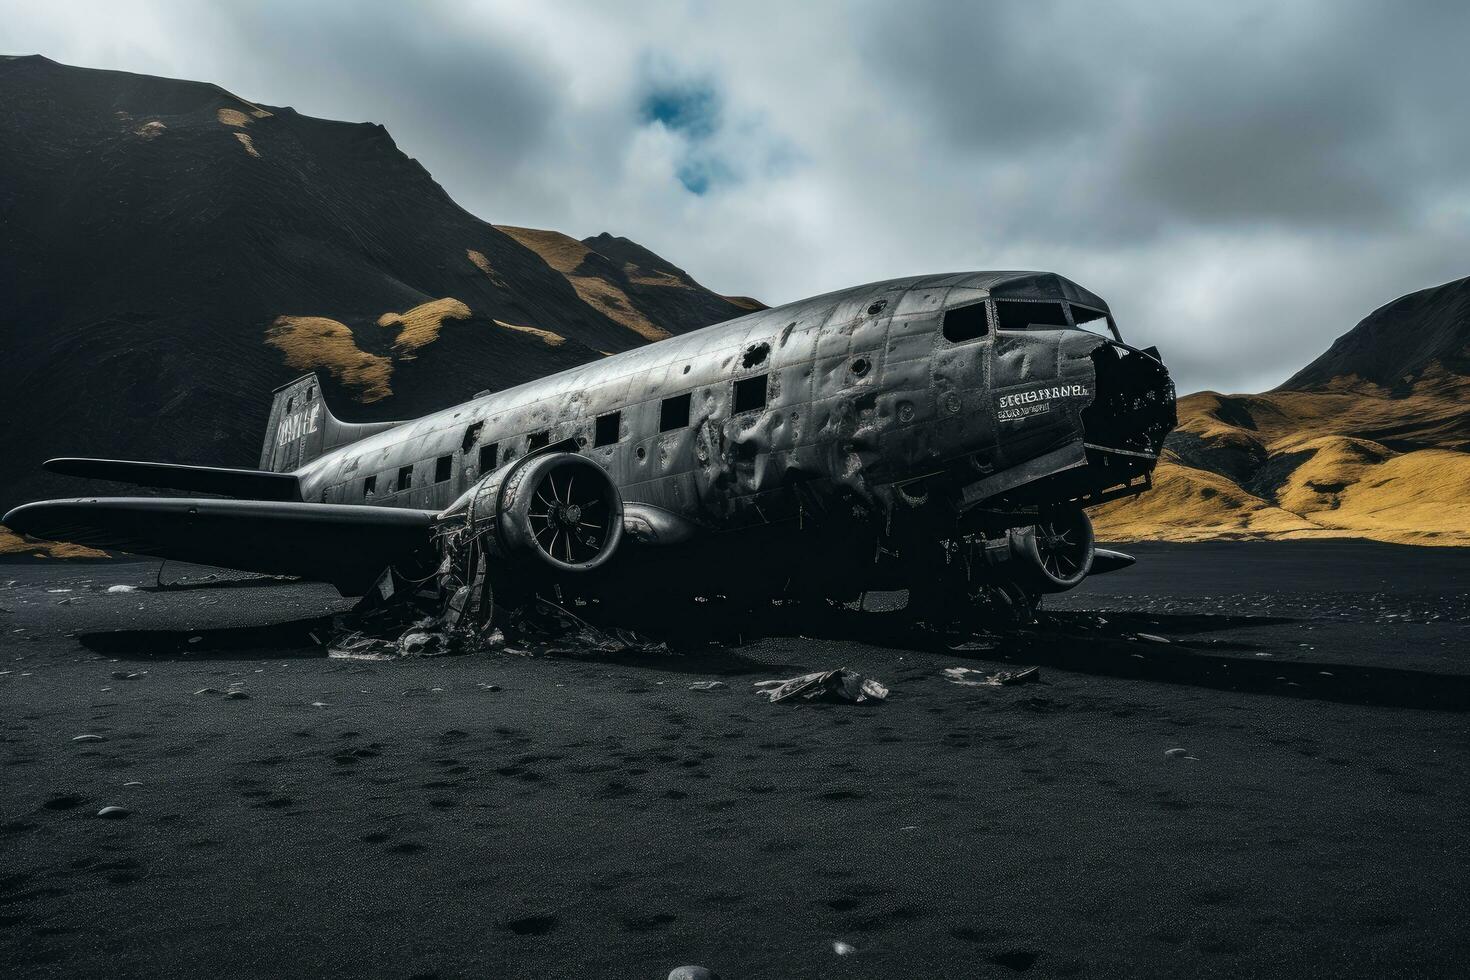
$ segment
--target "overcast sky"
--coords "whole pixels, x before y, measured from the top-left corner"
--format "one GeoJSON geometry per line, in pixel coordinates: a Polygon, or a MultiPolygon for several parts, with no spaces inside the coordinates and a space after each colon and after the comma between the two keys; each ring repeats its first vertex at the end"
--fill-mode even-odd
{"type": "Polygon", "coordinates": [[[0,53],[40,53],[66,63],[214,81],[244,98],[330,118],[380,122],[465,208],[492,222],[627,236],[672,260],[715,291],[753,295],[773,305],[848,285],[924,272],[1004,268],[1056,270],[1109,299],[1127,340],[1160,346],[1184,390],[1256,391],[1281,382],[1372,309],[1404,293],[1470,274],[1470,3],[1255,2],[1159,3],[684,2],[348,3],[0,2],[0,53]]]}

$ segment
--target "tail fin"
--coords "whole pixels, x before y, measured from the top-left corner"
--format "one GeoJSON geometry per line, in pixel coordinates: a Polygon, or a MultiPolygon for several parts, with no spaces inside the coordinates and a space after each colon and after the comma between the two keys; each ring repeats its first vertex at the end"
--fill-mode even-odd
{"type": "Polygon", "coordinates": [[[330,451],[400,424],[396,421],[358,424],[341,422],[334,417],[326,405],[318,378],[314,372],[301,377],[275,390],[259,465],[260,470],[282,473],[298,470],[330,451]]]}

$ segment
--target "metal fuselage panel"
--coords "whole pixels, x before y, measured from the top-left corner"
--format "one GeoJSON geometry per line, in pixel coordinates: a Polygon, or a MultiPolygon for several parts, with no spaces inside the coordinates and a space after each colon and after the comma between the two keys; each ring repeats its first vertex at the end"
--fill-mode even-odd
{"type": "MultiPolygon", "coordinates": [[[[1091,400],[1092,366],[1087,354],[1107,340],[1077,329],[995,333],[955,344],[942,335],[944,310],[985,301],[998,274],[978,273],[899,280],[860,287],[757,313],[662,341],[478,399],[369,436],[320,458],[299,471],[305,500],[443,510],[481,477],[481,447],[495,445],[493,469],[540,445],[571,439],[607,470],[626,501],[656,505],[716,531],[791,518],[801,493],[830,497],[835,491],[868,500],[963,457],[974,456],[980,473],[1001,471],[1063,446],[1082,440],[1078,414],[1091,400]],[[736,384],[764,375],[764,404],[736,413],[736,384]],[[688,422],[660,432],[665,399],[689,396],[688,422]],[[1032,390],[1065,410],[1017,413],[999,407],[1011,395],[1033,406],[1032,390]],[[597,419],[617,412],[617,442],[596,447],[597,419]],[[372,477],[376,491],[365,497],[365,479],[372,477]]],[[[1064,280],[1058,281],[1097,307],[1102,302],[1064,280]]]]}

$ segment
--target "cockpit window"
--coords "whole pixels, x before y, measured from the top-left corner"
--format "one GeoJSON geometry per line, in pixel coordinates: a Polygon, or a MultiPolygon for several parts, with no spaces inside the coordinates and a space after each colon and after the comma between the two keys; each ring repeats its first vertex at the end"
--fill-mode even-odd
{"type": "Polygon", "coordinates": [[[1006,300],[995,300],[998,330],[1049,329],[1061,329],[1069,326],[1061,302],[1006,300]]]}
{"type": "Polygon", "coordinates": [[[1070,304],[1075,326],[1105,335],[1111,333],[1111,327],[1107,314],[1098,310],[1074,304],[1070,304]]]}
{"type": "Polygon", "coordinates": [[[971,305],[950,309],[945,312],[943,323],[943,336],[952,343],[960,343],[976,339],[988,334],[988,326],[986,304],[982,302],[971,305]]]}

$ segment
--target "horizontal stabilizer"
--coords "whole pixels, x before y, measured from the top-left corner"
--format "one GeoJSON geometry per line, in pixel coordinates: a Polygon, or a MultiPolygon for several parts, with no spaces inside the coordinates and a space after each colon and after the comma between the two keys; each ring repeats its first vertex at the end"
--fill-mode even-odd
{"type": "Polygon", "coordinates": [[[1089,573],[1091,575],[1101,574],[1129,567],[1136,563],[1136,559],[1132,556],[1121,552],[1098,548],[1094,552],[1093,563],[1089,573]]]}
{"type": "Polygon", "coordinates": [[[396,508],[240,500],[168,498],[88,498],[37,502],[18,507],[6,514],[2,522],[15,531],[48,540],[69,542],[109,550],[269,574],[294,575],[335,584],[345,595],[363,594],[386,565],[407,559],[429,544],[434,512],[396,508]]]}
{"type": "Polygon", "coordinates": [[[79,458],[56,458],[42,464],[46,470],[65,475],[126,483],[142,486],[215,494],[251,500],[276,501],[301,501],[299,481],[294,474],[250,470],[138,461],[79,458]]]}

